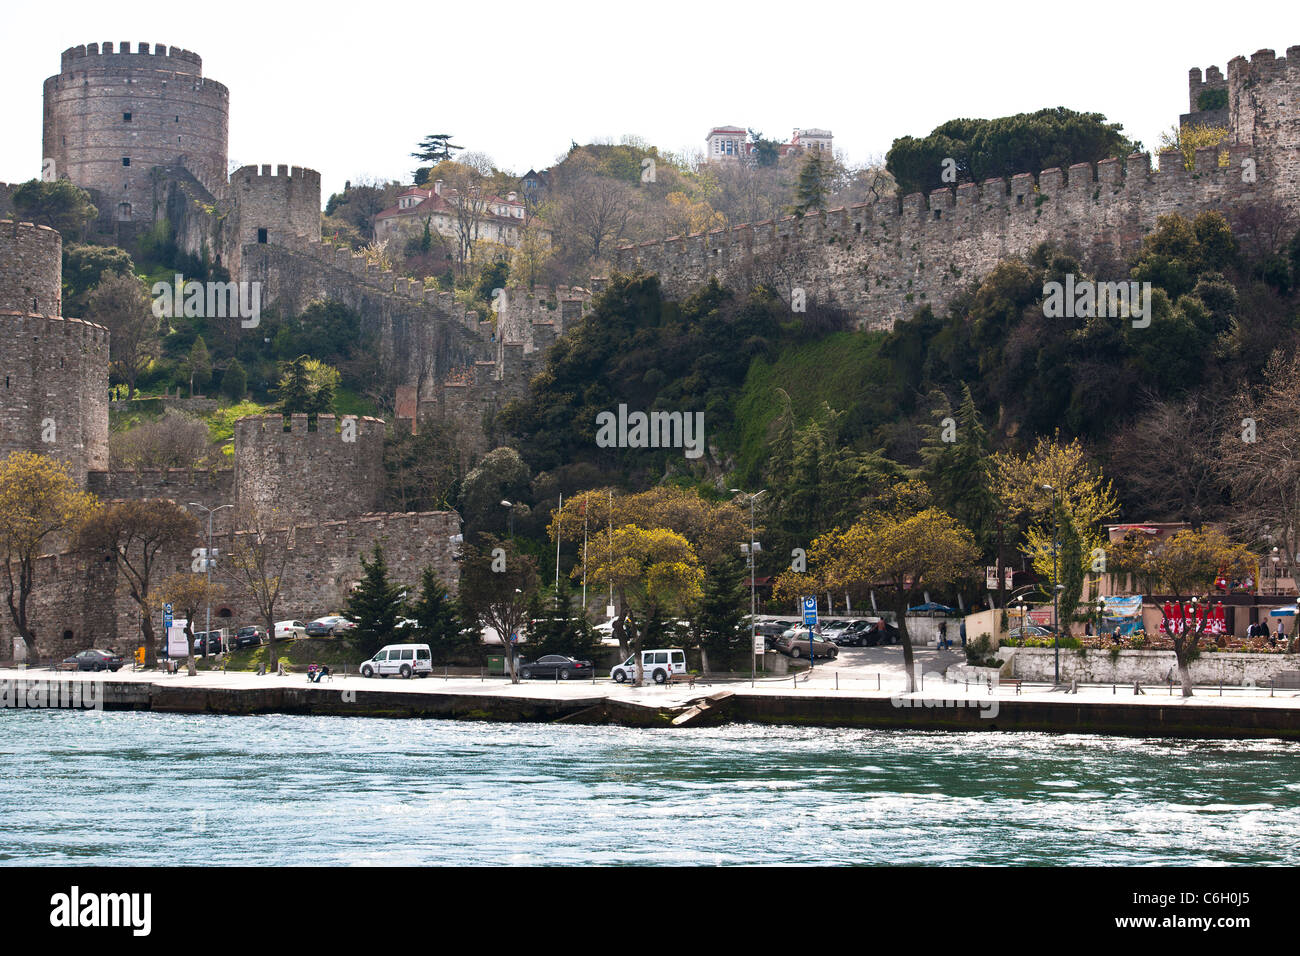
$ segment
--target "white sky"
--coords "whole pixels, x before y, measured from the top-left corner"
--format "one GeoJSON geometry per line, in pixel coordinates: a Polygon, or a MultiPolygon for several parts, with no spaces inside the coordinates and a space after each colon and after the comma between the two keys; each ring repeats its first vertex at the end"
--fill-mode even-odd
{"type": "Polygon", "coordinates": [[[891,3],[883,13],[857,3],[684,0],[541,0],[454,4],[296,5],[228,0],[217,6],[149,0],[110,4],[66,0],[55,15],[38,3],[5,10],[5,54],[0,59],[0,181],[19,182],[40,175],[43,79],[57,72],[62,49],[96,41],[166,43],[202,55],[204,73],[231,90],[230,157],[243,163],[307,165],[322,172],[325,195],[362,176],[408,178],[416,163],[407,156],[424,134],[443,131],[516,173],[550,165],[571,143],[634,134],[671,151],[701,150],[713,125],[745,125],[784,140],[795,126],[829,128],[850,161],[882,157],[896,135],[920,135],[956,116],[992,117],[1057,105],[1103,113],[1154,151],[1159,137],[1187,108],[1187,73],[1268,47],[1280,54],[1300,40],[1300,7],[1292,3],[1153,2],[891,3]]]}

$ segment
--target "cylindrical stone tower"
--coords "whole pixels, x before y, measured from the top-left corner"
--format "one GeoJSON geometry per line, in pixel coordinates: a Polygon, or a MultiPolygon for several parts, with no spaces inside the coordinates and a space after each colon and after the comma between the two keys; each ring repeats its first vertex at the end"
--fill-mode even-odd
{"type": "Polygon", "coordinates": [[[107,43],[73,47],[63,52],[60,73],[45,80],[43,142],[45,167],[53,160],[53,175],[97,192],[101,215],[112,220],[152,222],[159,216],[166,196],[155,194],[151,168],[181,164],[216,196],[227,179],[229,92],[223,84],[202,77],[200,56],[183,49],[140,43],[134,53],[129,42],[107,43]]]}
{"type": "Polygon", "coordinates": [[[109,332],[101,326],[59,316],[59,286],[61,275],[61,240],[58,232],[43,226],[0,219],[0,457],[19,450],[36,452],[69,462],[74,478],[85,488],[87,472],[108,470],[108,390],[109,332]]]}

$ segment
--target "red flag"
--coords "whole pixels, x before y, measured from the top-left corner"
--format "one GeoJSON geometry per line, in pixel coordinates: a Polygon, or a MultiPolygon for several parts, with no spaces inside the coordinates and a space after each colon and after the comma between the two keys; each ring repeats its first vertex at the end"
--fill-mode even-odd
{"type": "Polygon", "coordinates": [[[1160,630],[1168,633],[1172,633],[1174,629],[1174,625],[1172,620],[1173,616],[1173,611],[1170,602],[1166,601],[1163,608],[1163,617],[1160,626],[1160,630]]]}

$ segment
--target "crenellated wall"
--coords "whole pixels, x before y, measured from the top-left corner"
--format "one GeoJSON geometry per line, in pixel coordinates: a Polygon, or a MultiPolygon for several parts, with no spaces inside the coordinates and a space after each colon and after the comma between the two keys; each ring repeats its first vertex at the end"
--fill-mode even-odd
{"type": "Polygon", "coordinates": [[[1180,153],[1166,153],[1156,171],[1145,154],[1029,174],[867,204],[860,204],[798,219],[791,217],[618,249],[615,262],[621,269],[658,273],[670,295],[683,296],[714,277],[733,284],[767,283],[786,295],[801,287],[809,299],[849,310],[866,327],[889,328],[925,303],[941,308],[955,291],[989,271],[998,261],[1049,239],[1091,250],[1130,254],[1162,214],[1222,210],[1259,200],[1277,200],[1294,208],[1300,199],[1300,47],[1292,47],[1283,59],[1266,50],[1229,63],[1228,80],[1233,138],[1227,168],[1217,166],[1219,149],[1198,151],[1194,170],[1185,170],[1180,153]]]}
{"type": "Polygon", "coordinates": [[[321,175],[315,170],[281,164],[276,167],[273,175],[271,165],[250,165],[242,167],[230,176],[229,191],[234,203],[238,221],[231,238],[240,246],[262,242],[297,248],[320,241],[321,175]]]}
{"type": "Polygon", "coordinates": [[[288,314],[298,314],[313,302],[331,298],[360,313],[364,330],[378,341],[380,369],[391,385],[421,383],[424,390],[432,388],[451,368],[492,356],[491,324],[457,302],[451,293],[424,288],[423,284],[379,268],[345,247],[315,242],[296,248],[268,244],[244,246],[239,278],[262,283],[264,303],[277,305],[288,314]]]}
{"type": "Polygon", "coordinates": [[[229,93],[224,85],[202,76],[201,57],[189,51],[141,42],[133,52],[130,42],[106,43],[69,48],[62,53],[60,72],[44,82],[43,157],[54,162],[54,175],[94,191],[103,220],[152,223],[159,217],[165,198],[151,170],[181,162],[216,196],[226,181],[229,93]]]}
{"type": "Polygon", "coordinates": [[[385,422],[377,418],[294,415],[266,415],[243,417],[235,423],[234,501],[246,528],[253,514],[280,526],[307,521],[331,520],[379,510],[384,486],[383,457],[385,422]]]}

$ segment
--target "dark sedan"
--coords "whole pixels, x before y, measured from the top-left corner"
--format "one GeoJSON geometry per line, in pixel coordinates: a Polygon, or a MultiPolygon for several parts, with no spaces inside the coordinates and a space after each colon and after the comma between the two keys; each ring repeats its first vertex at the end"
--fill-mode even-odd
{"type": "Polygon", "coordinates": [[[64,660],[63,665],[75,665],[77,670],[88,671],[98,671],[109,670],[115,672],[125,664],[124,658],[110,652],[100,650],[88,649],[64,660]]]}
{"type": "Polygon", "coordinates": [[[250,646],[256,646],[267,643],[267,633],[265,629],[253,626],[246,626],[239,629],[233,641],[233,647],[239,649],[250,646]]]}
{"type": "Polygon", "coordinates": [[[590,678],[595,670],[591,661],[582,661],[559,655],[544,655],[534,662],[522,664],[519,673],[522,679],[547,678],[565,680],[573,678],[590,678]]]}

